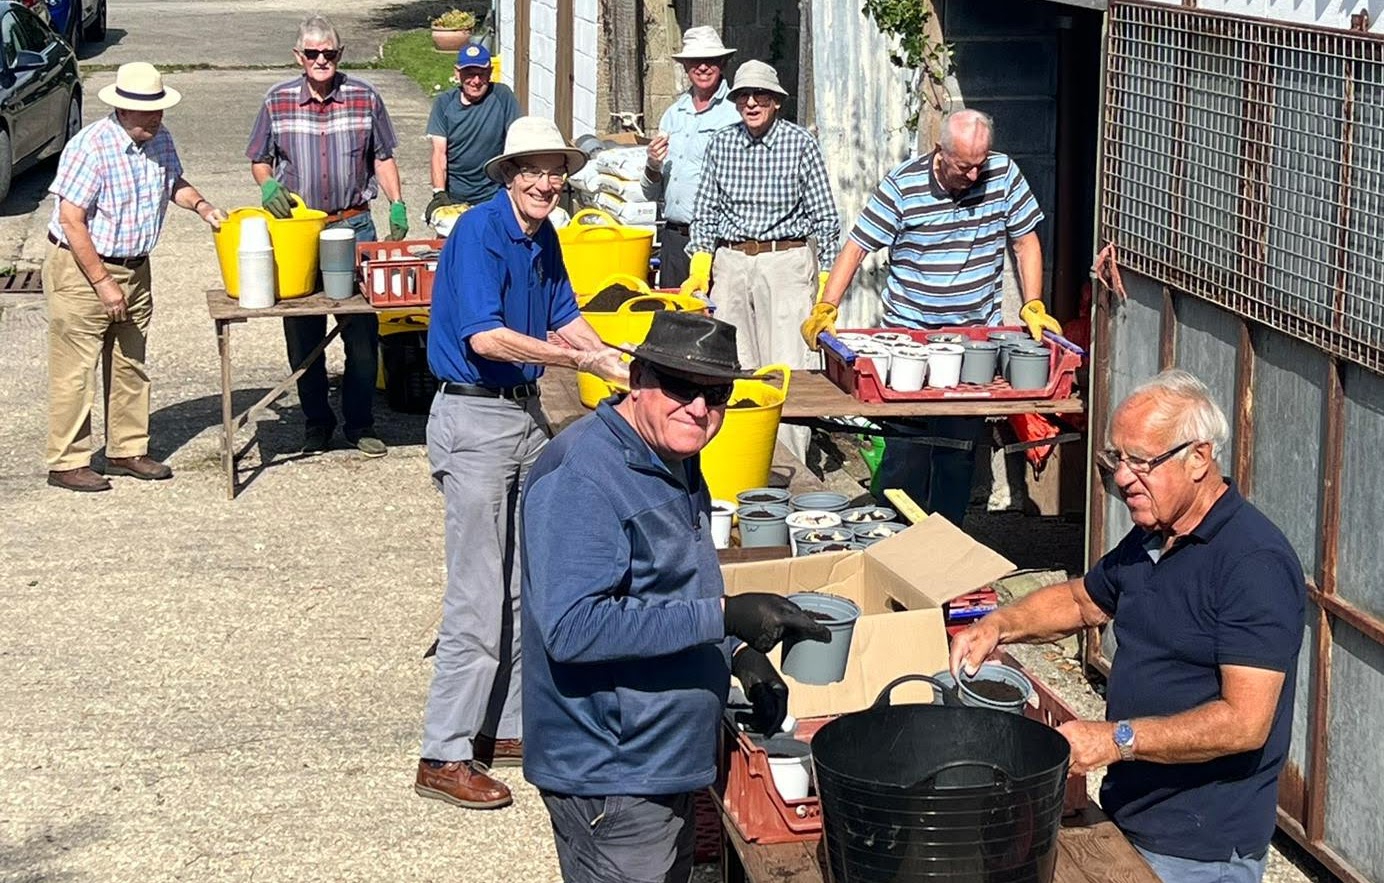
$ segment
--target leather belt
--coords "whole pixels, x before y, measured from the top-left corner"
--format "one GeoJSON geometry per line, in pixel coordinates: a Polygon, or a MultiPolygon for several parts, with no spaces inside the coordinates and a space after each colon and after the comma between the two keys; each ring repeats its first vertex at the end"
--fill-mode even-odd
{"type": "Polygon", "coordinates": [[[690,234],[690,225],[682,223],[670,221],[665,221],[665,227],[685,236],[690,234]]]}
{"type": "Polygon", "coordinates": [[[722,244],[726,247],[750,256],[754,256],[765,253],[785,251],[807,246],[807,241],[802,239],[762,240],[748,240],[737,242],[727,242],[722,244]]]}
{"type": "Polygon", "coordinates": [[[535,382],[508,387],[494,387],[452,382],[447,382],[442,385],[443,394],[452,395],[509,399],[518,402],[539,396],[539,387],[535,382]]]}
{"type": "MultiPolygon", "coordinates": [[[[147,255],[132,257],[114,257],[97,255],[103,263],[112,264],[129,269],[136,269],[143,265],[148,259],[147,255]]],[[[64,250],[71,250],[68,244],[58,239],[49,231],[47,235],[49,242],[64,250]]]]}
{"type": "Polygon", "coordinates": [[[333,212],[328,212],[326,219],[326,223],[331,224],[365,213],[369,211],[369,203],[333,212]]]}

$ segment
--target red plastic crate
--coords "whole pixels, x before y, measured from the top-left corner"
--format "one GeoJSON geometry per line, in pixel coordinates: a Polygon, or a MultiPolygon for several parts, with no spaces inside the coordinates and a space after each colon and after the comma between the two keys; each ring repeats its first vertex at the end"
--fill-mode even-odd
{"type": "Polygon", "coordinates": [[[444,241],[440,239],[359,242],[356,247],[358,272],[362,294],[372,306],[383,309],[405,308],[429,305],[440,251],[444,241]]]}
{"type": "MultiPolygon", "coordinates": [[[[864,402],[896,402],[942,400],[1022,400],[1067,398],[1071,396],[1076,372],[1081,363],[1081,356],[1049,341],[1050,366],[1048,386],[1040,390],[1015,390],[1002,378],[987,384],[963,384],[953,388],[937,389],[927,388],[914,392],[900,392],[889,388],[875,370],[872,360],[853,360],[848,362],[830,347],[822,346],[827,376],[842,390],[864,402]]],[[[984,340],[990,332],[998,331],[1027,331],[1020,326],[966,326],[925,329],[878,328],[874,329],[841,329],[840,333],[848,332],[866,334],[882,331],[906,333],[917,342],[925,343],[927,335],[941,333],[963,334],[973,339],[984,340]]]]}

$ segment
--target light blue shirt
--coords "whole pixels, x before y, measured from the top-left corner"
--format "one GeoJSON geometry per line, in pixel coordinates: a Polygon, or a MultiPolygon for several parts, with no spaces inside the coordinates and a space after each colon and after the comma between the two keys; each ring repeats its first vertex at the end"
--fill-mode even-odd
{"type": "Polygon", "coordinates": [[[665,219],[682,224],[691,224],[696,194],[701,180],[707,146],[716,131],[740,121],[740,116],[733,102],[728,99],[729,86],[723,79],[705,110],[699,112],[694,109],[691,91],[684,92],[662,115],[658,128],[669,137],[668,155],[662,165],[662,182],[651,182],[646,173],[641,183],[646,199],[657,200],[662,189],[665,219]]]}

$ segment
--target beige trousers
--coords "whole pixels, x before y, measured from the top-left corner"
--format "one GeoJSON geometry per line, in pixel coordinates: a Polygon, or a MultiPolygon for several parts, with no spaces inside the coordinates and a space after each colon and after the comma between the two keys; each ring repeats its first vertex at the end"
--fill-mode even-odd
{"type": "Polygon", "coordinates": [[[152,314],[149,260],[134,270],[110,263],[104,265],[126,294],[128,318],[125,322],[112,322],[70,251],[51,245],[41,273],[49,314],[49,432],[46,454],[48,470],[61,471],[90,465],[92,451],[91,415],[96,387],[96,366],[99,359],[103,367],[106,456],[110,458],[136,457],[148,454],[150,382],[145,365],[147,334],[152,314]]]}
{"type": "MultiPolygon", "coordinates": [[[[751,256],[722,246],[714,254],[712,300],[716,307],[715,317],[736,325],[738,356],[742,365],[752,368],[778,363],[796,370],[817,367],[819,359],[802,340],[800,329],[816,298],[818,265],[814,249],[809,246],[751,256]]],[[[780,425],[778,438],[799,460],[805,462],[810,435],[809,428],[780,425]]]]}

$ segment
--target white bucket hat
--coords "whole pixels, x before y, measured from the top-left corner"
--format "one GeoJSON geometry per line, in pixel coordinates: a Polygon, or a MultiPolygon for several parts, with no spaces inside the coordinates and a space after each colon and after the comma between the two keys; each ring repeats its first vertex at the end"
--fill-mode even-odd
{"type": "Polygon", "coordinates": [[[564,155],[568,174],[575,173],[587,163],[587,157],[584,152],[568,145],[555,123],[549,119],[537,116],[525,116],[514,121],[508,129],[502,154],[486,162],[483,170],[491,180],[503,183],[499,168],[506,161],[526,156],[555,153],[564,155]]]}
{"type": "Polygon", "coordinates": [[[733,84],[729,92],[729,97],[734,100],[736,92],[743,90],[760,90],[772,92],[784,97],[788,97],[788,93],[780,84],[778,75],[775,69],[767,63],[757,60],[747,60],[737,70],[733,84]]]}
{"type": "Polygon", "coordinates": [[[715,28],[708,26],[699,26],[686,29],[683,35],[683,44],[681,50],[670,55],[675,59],[709,59],[727,57],[735,53],[736,49],[726,47],[715,28]]]}
{"type": "Polygon", "coordinates": [[[97,95],[101,101],[115,108],[140,111],[151,111],[171,108],[181,100],[181,94],[171,87],[164,86],[161,73],[151,64],[144,62],[133,62],[121,65],[117,70],[115,82],[101,89],[97,95]]]}

